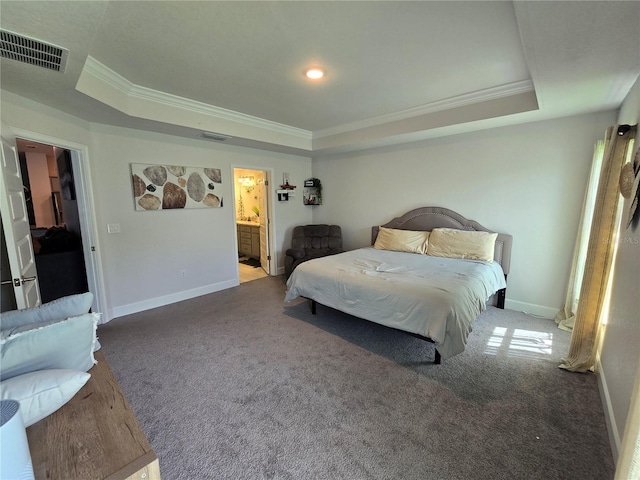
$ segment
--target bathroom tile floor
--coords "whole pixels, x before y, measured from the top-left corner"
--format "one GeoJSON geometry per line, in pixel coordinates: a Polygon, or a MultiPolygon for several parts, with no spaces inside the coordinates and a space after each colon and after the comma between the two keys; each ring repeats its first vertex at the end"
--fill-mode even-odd
{"type": "MultiPolygon", "coordinates": [[[[260,267],[253,267],[239,262],[239,269],[240,283],[244,283],[250,281],[266,277],[267,275],[265,271],[260,267]]],[[[238,259],[242,260],[243,258],[238,259]]]]}

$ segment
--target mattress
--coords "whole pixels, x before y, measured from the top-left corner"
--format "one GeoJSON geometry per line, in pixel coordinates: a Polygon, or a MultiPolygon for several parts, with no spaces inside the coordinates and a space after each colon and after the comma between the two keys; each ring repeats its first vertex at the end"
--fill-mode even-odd
{"type": "Polygon", "coordinates": [[[299,297],[305,297],[321,304],[370,321],[431,339],[435,344],[443,360],[464,351],[474,321],[486,307],[488,299],[499,290],[507,286],[502,269],[499,263],[429,256],[421,254],[381,250],[368,247],[307,261],[297,266],[288,280],[285,301],[289,302],[299,297]]]}

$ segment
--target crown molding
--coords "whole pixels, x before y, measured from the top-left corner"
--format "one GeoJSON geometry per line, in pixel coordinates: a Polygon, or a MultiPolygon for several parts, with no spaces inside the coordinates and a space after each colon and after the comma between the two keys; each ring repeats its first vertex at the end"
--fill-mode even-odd
{"type": "Polygon", "coordinates": [[[313,138],[317,139],[340,134],[393,122],[435,113],[441,111],[454,109],[497,99],[534,91],[533,82],[529,79],[486,89],[457,96],[385,115],[374,117],[364,120],[350,123],[313,132],[313,138]]]}
{"type": "Polygon", "coordinates": [[[266,132],[288,136],[310,144],[315,140],[326,139],[331,136],[351,133],[368,128],[428,115],[440,112],[479,104],[535,91],[533,83],[530,79],[490,88],[457,96],[385,115],[375,117],[313,132],[271,121],[160,91],[135,84],[89,55],[83,69],[83,73],[98,83],[109,87],[119,93],[123,98],[148,104],[173,108],[196,115],[204,115],[214,119],[254,128],[266,132]]]}
{"type": "Polygon", "coordinates": [[[180,109],[217,118],[222,120],[235,122],[241,124],[307,140],[311,140],[312,132],[230,110],[185,98],[134,84],[124,77],[89,55],[82,71],[88,74],[110,86],[129,98],[135,99],[180,109]]]}

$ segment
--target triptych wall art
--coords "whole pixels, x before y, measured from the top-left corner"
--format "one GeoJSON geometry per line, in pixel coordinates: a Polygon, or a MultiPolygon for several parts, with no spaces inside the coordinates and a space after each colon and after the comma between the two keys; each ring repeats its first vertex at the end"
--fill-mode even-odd
{"type": "Polygon", "coordinates": [[[222,182],[220,169],[214,168],[136,164],[131,164],[133,188],[136,210],[153,210],[199,208],[215,208],[223,206],[223,198],[219,192],[222,182]]]}

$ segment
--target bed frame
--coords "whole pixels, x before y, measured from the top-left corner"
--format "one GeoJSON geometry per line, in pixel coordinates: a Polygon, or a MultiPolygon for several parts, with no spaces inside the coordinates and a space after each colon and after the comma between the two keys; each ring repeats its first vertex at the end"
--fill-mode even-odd
{"type": "MultiPolygon", "coordinates": [[[[410,211],[401,216],[395,218],[385,224],[372,227],[371,245],[375,243],[380,227],[417,231],[430,231],[436,228],[451,228],[469,231],[484,231],[494,233],[474,220],[470,220],[449,209],[441,207],[422,207],[410,211]]],[[[494,255],[494,260],[501,265],[506,279],[510,269],[510,264],[512,244],[512,235],[498,233],[495,244],[494,255]]],[[[495,296],[495,305],[499,308],[504,309],[506,294],[506,288],[498,291],[495,296]]],[[[434,343],[430,338],[408,332],[403,333],[434,343]]],[[[436,348],[434,364],[441,364],[441,359],[439,353],[436,348]]],[[[316,315],[316,302],[311,299],[311,308],[312,314],[316,315]]]]}
{"type": "MultiPolygon", "coordinates": [[[[430,231],[436,228],[451,228],[470,231],[482,231],[494,233],[477,222],[466,218],[454,211],[440,207],[422,207],[410,211],[399,217],[395,218],[380,227],[418,231],[430,231]]],[[[498,233],[495,244],[494,255],[494,261],[498,262],[502,267],[506,280],[509,273],[512,243],[512,235],[498,233]]],[[[496,293],[496,307],[503,309],[506,296],[506,288],[496,293]]],[[[372,230],[372,236],[371,245],[375,243],[379,229],[377,225],[372,230]]]]}

